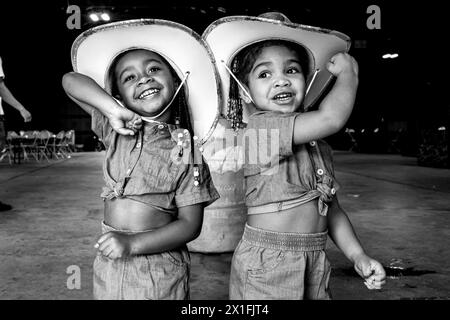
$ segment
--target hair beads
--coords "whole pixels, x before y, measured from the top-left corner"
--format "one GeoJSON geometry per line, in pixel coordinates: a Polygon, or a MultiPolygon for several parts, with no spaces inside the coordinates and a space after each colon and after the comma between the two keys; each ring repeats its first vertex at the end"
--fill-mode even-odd
{"type": "MultiPolygon", "coordinates": [[[[242,114],[243,112],[242,101],[239,94],[239,88],[237,82],[230,76],[230,86],[227,111],[226,118],[231,122],[231,126],[234,131],[238,131],[241,127],[242,123],[242,114]]],[[[237,59],[234,59],[232,67],[232,71],[234,74],[238,73],[238,64],[237,59]]]]}

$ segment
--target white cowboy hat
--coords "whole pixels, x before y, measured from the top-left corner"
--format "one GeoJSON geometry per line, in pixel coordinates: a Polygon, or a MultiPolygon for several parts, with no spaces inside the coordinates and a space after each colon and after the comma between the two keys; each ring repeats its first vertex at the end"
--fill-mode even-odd
{"type": "MultiPolygon", "coordinates": [[[[350,38],[344,34],[339,32],[320,28],[293,23],[283,14],[275,12],[268,12],[257,17],[251,16],[230,16],[219,19],[214,22],[204,31],[203,36],[214,55],[222,84],[222,92],[224,96],[224,104],[221,108],[221,113],[226,114],[226,102],[229,95],[230,71],[233,60],[242,49],[254,43],[266,40],[286,40],[303,46],[309,54],[311,71],[306,78],[309,88],[308,93],[303,102],[305,109],[309,108],[319,97],[333,76],[326,68],[327,63],[333,55],[339,52],[347,52],[350,48],[350,38]]],[[[244,123],[247,117],[244,110],[244,123]]]]}
{"type": "Polygon", "coordinates": [[[96,81],[101,87],[110,92],[108,76],[111,63],[120,54],[131,49],[145,49],[153,51],[165,58],[175,71],[181,80],[189,73],[186,82],[186,97],[189,108],[193,130],[200,144],[204,143],[211,134],[218,119],[221,98],[219,81],[213,58],[208,46],[200,36],[191,29],[181,24],[170,21],[157,19],[137,19],[110,23],[92,28],[84,32],[75,39],[71,51],[72,64],[74,71],[87,75],[96,81]]]}

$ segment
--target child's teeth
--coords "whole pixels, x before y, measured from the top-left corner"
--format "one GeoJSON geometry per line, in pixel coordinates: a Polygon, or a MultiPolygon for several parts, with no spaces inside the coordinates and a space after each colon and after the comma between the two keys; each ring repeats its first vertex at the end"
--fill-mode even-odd
{"type": "Polygon", "coordinates": [[[145,91],[138,97],[141,99],[152,94],[157,92],[159,90],[155,89],[150,89],[145,91]]]}
{"type": "Polygon", "coordinates": [[[291,95],[289,94],[280,94],[276,96],[276,99],[285,99],[291,97],[291,95]]]}

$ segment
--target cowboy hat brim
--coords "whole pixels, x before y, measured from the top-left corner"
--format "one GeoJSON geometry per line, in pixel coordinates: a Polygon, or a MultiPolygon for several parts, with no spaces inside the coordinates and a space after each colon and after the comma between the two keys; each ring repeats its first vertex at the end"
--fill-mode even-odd
{"type": "MultiPolygon", "coordinates": [[[[326,68],[327,63],[333,55],[339,52],[347,52],[350,48],[350,38],[340,32],[309,26],[259,17],[247,16],[230,16],[216,20],[203,32],[203,37],[208,44],[214,55],[222,84],[222,91],[226,101],[229,94],[229,82],[230,76],[222,62],[223,60],[229,68],[235,56],[244,48],[254,43],[266,40],[283,40],[290,41],[303,46],[310,55],[310,68],[312,72],[308,75],[307,84],[311,81],[315,70],[320,70],[316,74],[304,102],[305,109],[309,108],[320,96],[333,76],[326,68]]],[[[225,115],[226,105],[222,105],[221,110],[225,115]]],[[[244,122],[246,122],[246,116],[244,112],[244,122]]]]}
{"type": "Polygon", "coordinates": [[[92,28],[84,32],[75,39],[71,51],[72,64],[74,71],[84,74],[90,77],[102,87],[109,92],[108,70],[112,62],[119,54],[132,49],[147,49],[157,53],[167,60],[182,80],[188,71],[189,73],[185,86],[187,102],[191,116],[192,126],[195,134],[199,139],[199,143],[203,144],[211,134],[217,121],[221,102],[220,86],[216,68],[212,54],[203,39],[191,29],[183,25],[171,21],[156,19],[137,19],[110,23],[92,28]]]}

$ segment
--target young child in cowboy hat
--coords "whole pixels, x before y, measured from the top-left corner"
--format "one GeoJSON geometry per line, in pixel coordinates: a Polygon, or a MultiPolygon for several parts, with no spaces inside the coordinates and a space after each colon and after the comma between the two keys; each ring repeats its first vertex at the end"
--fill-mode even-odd
{"type": "Polygon", "coordinates": [[[165,20],[142,19],[117,22],[96,27],[81,34],[72,45],[72,62],[75,71],[63,76],[63,86],[68,96],[92,116],[92,129],[106,145],[106,156],[103,168],[106,185],[101,196],[104,201],[104,218],[101,235],[95,245],[98,251],[94,264],[94,299],[189,299],[190,257],[185,244],[196,238],[201,231],[204,207],[219,198],[212,182],[208,167],[198,150],[206,138],[215,119],[219,103],[214,66],[202,38],[185,26],[165,20]]]}
{"type": "Polygon", "coordinates": [[[224,94],[229,96],[227,116],[236,130],[244,127],[243,122],[247,122],[243,140],[245,159],[244,169],[248,217],[242,238],[233,255],[230,278],[230,299],[330,299],[329,281],[330,265],[325,252],[327,234],[351,261],[369,289],[378,289],[385,283],[385,272],[381,264],[367,255],[363,249],[346,214],[339,205],[336,194],[338,187],[334,174],[330,147],[320,139],[336,132],[342,128],[351,113],[358,85],[358,64],[348,53],[350,39],[338,32],[292,23],[281,13],[268,13],[258,17],[235,16],[222,18],[212,24],[203,35],[215,56],[223,84],[224,94]],[[315,111],[305,112],[317,100],[332,76],[336,78],[333,86],[315,111]]]}

